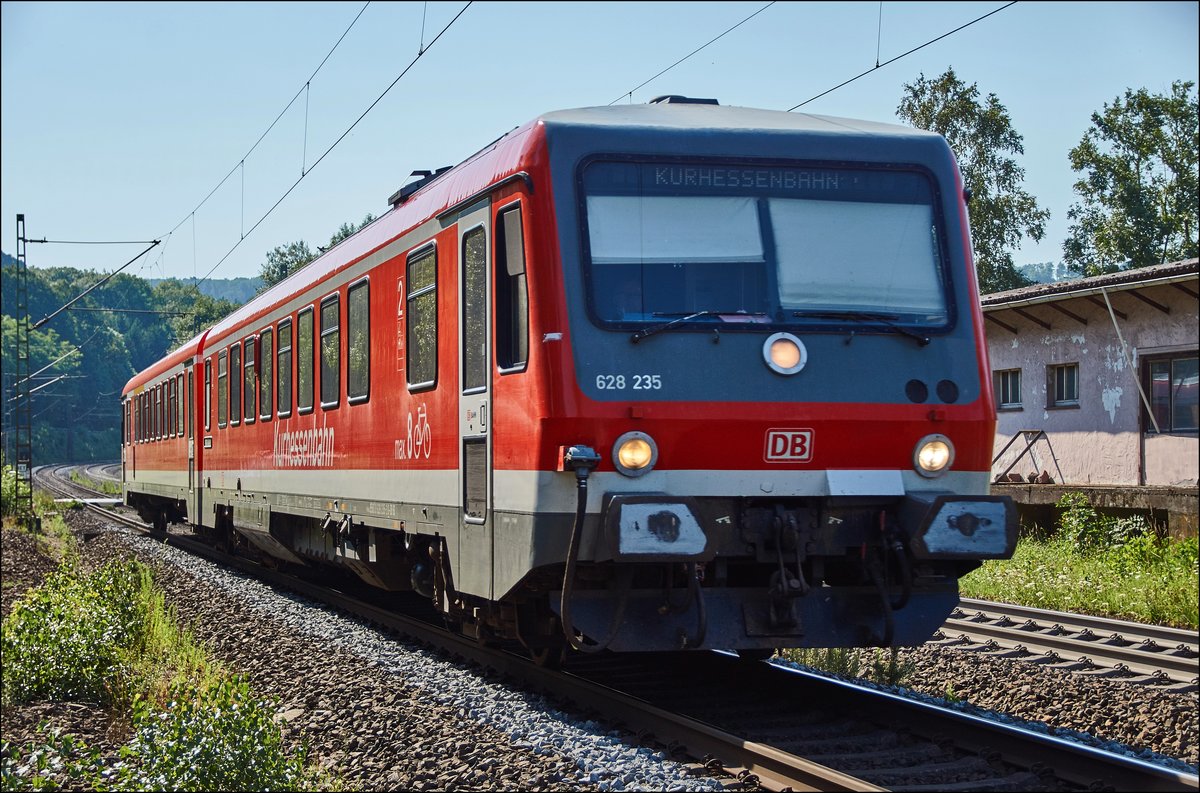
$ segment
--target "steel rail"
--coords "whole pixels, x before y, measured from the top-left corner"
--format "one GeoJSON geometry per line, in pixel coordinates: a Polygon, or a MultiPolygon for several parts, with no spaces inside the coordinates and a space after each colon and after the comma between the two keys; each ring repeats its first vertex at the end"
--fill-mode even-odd
{"type": "Polygon", "coordinates": [[[1011,648],[1022,648],[1031,653],[1056,656],[1065,663],[1086,661],[1119,669],[1123,668],[1134,674],[1163,677],[1181,683],[1195,683],[1200,675],[1200,656],[1197,633],[1166,627],[992,602],[963,599],[959,611],[944,624],[941,630],[948,638],[955,633],[968,640],[993,641],[998,645],[1011,648]]]}

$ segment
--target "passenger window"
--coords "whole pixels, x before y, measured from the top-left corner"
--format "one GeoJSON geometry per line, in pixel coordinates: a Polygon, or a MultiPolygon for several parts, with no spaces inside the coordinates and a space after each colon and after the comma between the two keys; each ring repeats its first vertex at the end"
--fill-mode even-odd
{"type": "Polygon", "coordinates": [[[255,376],[256,370],[256,339],[252,337],[245,340],[244,344],[245,352],[243,389],[244,405],[244,415],[245,423],[249,424],[255,422],[256,407],[255,402],[257,390],[257,385],[255,376]]]}
{"type": "Polygon", "coordinates": [[[313,410],[313,397],[314,391],[313,374],[313,310],[311,306],[300,312],[298,317],[297,340],[297,408],[300,413],[305,413],[313,410]]]}
{"type": "Polygon", "coordinates": [[[260,348],[261,370],[258,374],[259,380],[259,415],[262,420],[268,420],[272,417],[273,401],[272,387],[273,383],[274,351],[273,349],[274,333],[270,327],[261,332],[259,344],[260,348]]]}
{"type": "Polygon", "coordinates": [[[348,401],[352,404],[364,402],[369,398],[370,372],[369,281],[363,280],[350,287],[347,300],[348,310],[347,333],[348,337],[347,388],[348,401]]]}
{"type": "Polygon", "coordinates": [[[496,362],[501,371],[523,368],[528,359],[528,299],[520,204],[501,211],[496,226],[495,257],[496,261],[495,285],[496,297],[496,362]]]}
{"type": "Polygon", "coordinates": [[[184,377],[182,373],[176,376],[176,385],[175,389],[176,399],[176,436],[183,437],[185,429],[185,392],[183,387],[184,377]]]}
{"type": "Polygon", "coordinates": [[[437,321],[436,248],[431,246],[409,259],[407,266],[407,321],[406,338],[407,360],[407,381],[410,389],[424,388],[436,385],[437,363],[437,321]]]}
{"type": "Polygon", "coordinates": [[[321,304],[320,319],[321,347],[321,406],[326,409],[336,407],[340,401],[340,295],[336,294],[324,299],[321,304]]]}
{"type": "Polygon", "coordinates": [[[235,343],[230,348],[229,378],[230,394],[230,425],[239,425],[241,418],[241,384],[242,380],[241,349],[240,343],[235,343]]]}
{"type": "Polygon", "coordinates": [[[484,389],[487,384],[486,335],[486,235],[483,227],[469,230],[463,237],[462,266],[463,273],[462,340],[463,392],[484,389]]]}
{"type": "Polygon", "coordinates": [[[292,323],[289,319],[279,322],[279,339],[277,369],[278,375],[278,386],[277,390],[278,406],[278,416],[283,417],[290,416],[292,409],[292,393],[291,389],[292,371],[292,323]]]}
{"type": "Polygon", "coordinates": [[[217,392],[218,396],[217,422],[219,428],[227,427],[228,407],[228,399],[227,350],[219,352],[218,359],[217,392]]]}

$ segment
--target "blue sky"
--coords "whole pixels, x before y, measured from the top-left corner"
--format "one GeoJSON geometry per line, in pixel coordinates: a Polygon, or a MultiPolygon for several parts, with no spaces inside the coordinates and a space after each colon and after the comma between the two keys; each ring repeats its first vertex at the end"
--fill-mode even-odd
{"type": "MultiPolygon", "coordinates": [[[[636,86],[768,4],[764,2],[644,3],[475,2],[318,166],[312,166],[466,3],[371,3],[306,90],[225,184],[193,213],[305,84],[364,3],[3,3],[0,30],[0,248],[16,252],[16,213],[25,213],[29,238],[166,241],[128,271],[148,277],[253,276],[270,248],[300,239],[323,245],[340,224],[387,211],[386,199],[416,170],[456,164],[501,134],[547,110],[651,99],[665,93],[715,97],[725,104],[784,110],[1005,4],[1000,2],[777,3],[641,89],[636,86]],[[241,239],[302,174],[313,169],[254,231],[241,239]]],[[[961,79],[999,97],[1024,141],[1025,186],[1052,215],[1042,243],[1027,241],[1016,255],[1017,264],[1060,259],[1076,178],[1066,155],[1090,126],[1090,115],[1131,88],[1166,94],[1175,79],[1197,81],[1198,3],[1019,3],[804,106],[806,112],[892,122],[905,83],[953,67],[961,79]]],[[[134,246],[29,245],[29,264],[112,270],[142,249],[134,246]]]]}

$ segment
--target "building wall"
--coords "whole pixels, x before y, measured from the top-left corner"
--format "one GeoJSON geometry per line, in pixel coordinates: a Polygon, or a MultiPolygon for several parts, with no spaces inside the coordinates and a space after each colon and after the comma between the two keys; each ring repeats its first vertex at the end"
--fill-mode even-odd
{"type": "MultiPolygon", "coordinates": [[[[1171,309],[1169,316],[1124,292],[1108,292],[1113,308],[1126,314],[1127,320],[1116,318],[1128,349],[1128,360],[1105,307],[1077,297],[1057,304],[1088,322],[1086,326],[1042,303],[1021,308],[1025,312],[1051,325],[1050,331],[1011,310],[994,311],[993,317],[1019,330],[1017,336],[991,321],[986,324],[992,371],[1021,368],[1021,409],[999,409],[994,457],[1019,430],[1045,430],[1049,443],[1040,440],[1034,447],[1040,465],[1035,472],[1047,471],[1054,480],[1070,484],[1153,485],[1196,485],[1200,478],[1200,444],[1196,433],[1172,435],[1146,434],[1143,445],[1141,399],[1138,388],[1142,357],[1162,353],[1198,349],[1197,299],[1169,285],[1140,290],[1144,295],[1171,309]],[[1078,406],[1048,407],[1048,365],[1078,363],[1078,406]]],[[[1019,439],[992,468],[999,474],[1027,444],[1019,439]]],[[[1027,454],[1011,471],[1025,476],[1036,469],[1027,454]]]]}

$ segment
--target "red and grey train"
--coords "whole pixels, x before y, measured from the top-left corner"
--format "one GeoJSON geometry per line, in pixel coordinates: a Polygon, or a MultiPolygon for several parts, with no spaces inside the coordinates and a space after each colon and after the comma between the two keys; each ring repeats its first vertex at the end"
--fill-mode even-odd
{"type": "Polygon", "coordinates": [[[212,542],[245,547],[278,564],[338,567],[383,590],[415,590],[469,636],[519,640],[538,660],[558,659],[564,649],[627,651],[729,648],[753,657],[773,648],[917,644],[929,638],[957,602],[957,579],[985,559],[1011,556],[1017,535],[1013,504],[988,492],[995,413],[961,177],[950,149],[939,135],[894,125],[724,106],[712,101],[666,96],[648,104],[553,111],[505,135],[453,168],[431,172],[391,196],[392,210],[130,380],[124,391],[123,498],[157,526],[183,521],[212,542]]]}

